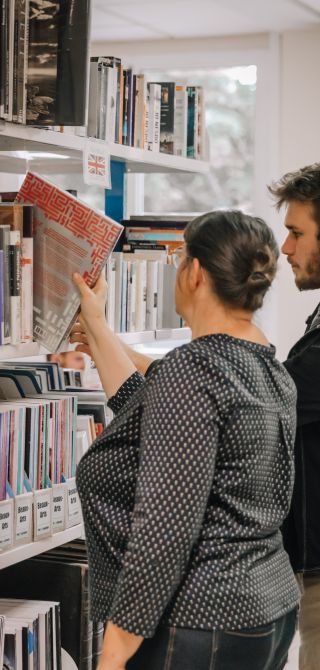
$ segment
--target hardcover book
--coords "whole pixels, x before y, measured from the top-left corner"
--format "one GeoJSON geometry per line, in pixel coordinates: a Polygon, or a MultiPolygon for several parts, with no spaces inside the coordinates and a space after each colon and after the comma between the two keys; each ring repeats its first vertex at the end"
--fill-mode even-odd
{"type": "Polygon", "coordinates": [[[34,173],[28,172],[17,197],[19,203],[34,204],[34,338],[50,351],[57,351],[67,337],[79,310],[79,293],[72,280],[73,273],[77,271],[84,277],[89,286],[94,286],[122,230],[122,226],[108,217],[97,212],[78,200],[69,193],[62,190],[34,173]]]}

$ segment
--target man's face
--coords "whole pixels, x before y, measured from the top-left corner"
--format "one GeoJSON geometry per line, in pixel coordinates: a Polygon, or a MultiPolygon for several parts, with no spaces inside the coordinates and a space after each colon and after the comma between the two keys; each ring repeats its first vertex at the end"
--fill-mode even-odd
{"type": "Polygon", "coordinates": [[[300,290],[304,290],[320,288],[320,242],[317,237],[319,232],[319,229],[314,217],[314,211],[312,203],[296,201],[289,203],[285,219],[285,225],[288,231],[288,234],[281,248],[282,252],[286,255],[295,276],[295,283],[300,290]]]}

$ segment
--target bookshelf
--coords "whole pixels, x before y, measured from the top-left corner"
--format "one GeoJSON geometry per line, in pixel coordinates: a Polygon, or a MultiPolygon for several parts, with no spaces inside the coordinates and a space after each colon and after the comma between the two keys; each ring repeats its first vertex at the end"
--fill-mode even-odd
{"type": "MultiPolygon", "coordinates": [[[[27,163],[34,171],[41,170],[46,174],[55,173],[70,173],[80,171],[82,167],[82,156],[89,138],[70,134],[66,131],[62,133],[50,130],[28,127],[0,120],[0,171],[22,174],[27,170],[27,163]],[[36,152],[48,154],[53,153],[52,158],[36,158],[36,152]],[[32,155],[32,159],[16,155],[17,153],[28,152],[32,155]],[[55,153],[58,157],[54,157],[55,153]]],[[[209,170],[209,162],[170,155],[159,152],[153,152],[113,143],[108,143],[110,158],[126,165],[127,171],[139,173],[158,172],[194,172],[206,174],[209,170]]],[[[96,141],[101,144],[101,140],[96,141]]]]}
{"type": "Polygon", "coordinates": [[[6,360],[15,358],[37,356],[40,352],[40,348],[37,342],[32,342],[30,343],[14,345],[0,345],[0,360],[6,360]]]}
{"type": "Polygon", "coordinates": [[[26,560],[54,548],[58,546],[82,537],[83,533],[83,524],[78,524],[44,539],[36,541],[23,545],[14,547],[0,553],[0,570],[21,561],[26,560]]]}

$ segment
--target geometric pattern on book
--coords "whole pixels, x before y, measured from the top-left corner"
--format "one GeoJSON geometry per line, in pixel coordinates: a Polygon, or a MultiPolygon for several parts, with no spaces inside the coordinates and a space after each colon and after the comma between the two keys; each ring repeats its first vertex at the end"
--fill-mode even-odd
{"type": "Polygon", "coordinates": [[[17,196],[17,202],[26,203],[30,202],[43,211],[47,218],[56,222],[77,237],[84,238],[92,247],[92,271],[85,276],[90,286],[94,284],[100,272],[101,264],[113,248],[119,235],[119,228],[104,216],[94,211],[87,205],[79,201],[70,194],[47,182],[29,171],[17,196]]]}

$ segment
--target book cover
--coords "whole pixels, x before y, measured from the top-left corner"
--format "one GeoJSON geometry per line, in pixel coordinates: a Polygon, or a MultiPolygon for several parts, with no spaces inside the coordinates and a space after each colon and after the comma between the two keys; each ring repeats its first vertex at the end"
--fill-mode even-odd
{"type": "Polygon", "coordinates": [[[85,111],[87,80],[90,6],[88,0],[60,0],[60,2],[49,2],[45,0],[30,0],[29,25],[29,47],[27,77],[27,113],[26,118],[27,124],[47,126],[62,125],[81,126],[85,124],[85,111]]]}
{"type": "Polygon", "coordinates": [[[23,230],[21,254],[21,341],[26,343],[33,341],[33,230],[33,205],[23,205],[23,230]]]}
{"type": "Polygon", "coordinates": [[[171,154],[175,154],[174,147],[174,129],[175,107],[175,82],[161,82],[161,101],[160,124],[160,151],[164,153],[171,154]]]}
{"type": "Polygon", "coordinates": [[[122,226],[108,217],[97,212],[68,193],[55,186],[34,173],[28,172],[17,197],[18,202],[34,204],[34,338],[50,351],[57,351],[66,338],[77,315],[80,303],[78,291],[74,285],[72,275],[76,270],[84,277],[89,286],[94,286],[122,230],[122,226]]]}
{"type": "Polygon", "coordinates": [[[10,326],[11,344],[19,344],[21,341],[21,241],[20,232],[17,230],[11,230],[10,233],[9,256],[9,269],[10,291],[10,326]]]}

